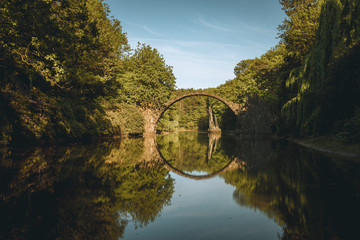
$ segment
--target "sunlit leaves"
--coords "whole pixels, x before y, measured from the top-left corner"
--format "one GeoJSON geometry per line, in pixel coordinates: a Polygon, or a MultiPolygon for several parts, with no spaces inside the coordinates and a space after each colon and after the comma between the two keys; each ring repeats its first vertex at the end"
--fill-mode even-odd
{"type": "Polygon", "coordinates": [[[244,60],[238,63],[234,69],[236,76],[234,80],[230,81],[219,87],[219,90],[227,94],[230,99],[235,87],[237,99],[234,101],[241,103],[246,103],[247,99],[253,97],[262,97],[275,94],[278,90],[280,84],[279,71],[282,66],[286,52],[284,44],[280,44],[274,48],[270,50],[259,58],[244,60]]]}
{"type": "MultiPolygon", "coordinates": [[[[2,2],[0,6],[1,12],[1,35],[0,42],[5,51],[6,55],[11,56],[24,66],[19,66],[31,75],[38,74],[46,81],[64,87],[68,90],[72,89],[79,93],[78,88],[92,88],[96,82],[105,82],[114,77],[114,72],[118,71],[121,57],[128,49],[126,36],[122,31],[119,21],[107,18],[108,10],[104,3],[96,0],[47,1],[37,0],[31,2],[10,0],[2,2]]],[[[97,90],[90,90],[94,94],[102,94],[97,90]]]]}
{"type": "Polygon", "coordinates": [[[282,25],[279,26],[280,36],[285,43],[288,51],[288,55],[298,63],[301,63],[303,56],[309,51],[310,47],[314,44],[318,27],[319,22],[319,18],[321,7],[322,1],[312,0],[301,1],[299,0],[281,0],[280,2],[283,6],[283,8],[288,15],[288,19],[285,19],[282,25]]]}
{"type": "Polygon", "coordinates": [[[121,86],[119,90],[119,96],[117,97],[120,101],[124,101],[131,104],[135,104],[143,109],[152,108],[156,108],[162,105],[169,99],[171,92],[175,90],[175,77],[172,71],[172,67],[167,65],[166,64],[164,59],[158,51],[148,45],[143,44],[139,44],[137,48],[130,58],[125,60],[125,65],[124,74],[118,76],[117,80],[121,86]]]}
{"type": "Polygon", "coordinates": [[[315,5],[305,5],[294,8],[289,12],[290,24],[282,36],[289,52],[286,69],[290,73],[285,81],[288,93],[294,92],[288,96],[288,100],[282,108],[288,120],[292,119],[298,132],[304,134],[313,134],[336,133],[339,129],[338,124],[344,125],[345,119],[355,114],[355,110],[359,103],[354,95],[358,95],[359,88],[356,84],[356,68],[352,59],[356,59],[356,51],[359,40],[359,35],[355,33],[360,31],[359,14],[359,6],[357,1],[326,0],[317,2],[318,6],[322,7],[320,13],[315,5]],[[305,35],[298,39],[303,26],[305,34],[309,28],[316,34],[305,35]],[[349,62],[346,67],[338,59],[349,62]]]}

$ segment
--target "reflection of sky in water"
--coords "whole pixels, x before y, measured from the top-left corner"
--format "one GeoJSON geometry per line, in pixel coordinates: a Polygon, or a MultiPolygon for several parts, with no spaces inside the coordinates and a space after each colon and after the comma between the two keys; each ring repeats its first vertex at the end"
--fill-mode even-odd
{"type": "Polygon", "coordinates": [[[174,240],[179,239],[258,239],[277,239],[278,232],[281,236],[282,229],[264,214],[260,211],[255,210],[240,206],[233,200],[233,194],[235,187],[225,183],[223,179],[219,177],[215,177],[207,180],[193,180],[171,173],[171,178],[175,179],[175,191],[171,200],[171,205],[164,207],[160,216],[155,221],[144,228],[135,229],[134,225],[131,223],[125,231],[124,239],[170,239],[174,240]]]}
{"type": "Polygon", "coordinates": [[[204,171],[184,171],[184,173],[194,176],[204,176],[209,175],[209,173],[204,171]]]}

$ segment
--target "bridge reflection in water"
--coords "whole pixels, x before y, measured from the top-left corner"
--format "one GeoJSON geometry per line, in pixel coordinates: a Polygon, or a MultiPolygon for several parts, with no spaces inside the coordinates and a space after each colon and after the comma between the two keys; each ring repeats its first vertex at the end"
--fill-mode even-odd
{"type": "Polygon", "coordinates": [[[243,169],[246,167],[246,163],[237,156],[236,148],[230,144],[235,142],[234,139],[222,139],[220,132],[199,133],[197,132],[188,132],[185,134],[169,134],[171,135],[158,136],[157,143],[157,152],[165,164],[165,168],[181,176],[197,180],[207,179],[237,169],[243,169]],[[223,148],[226,144],[228,147],[223,148]]]}

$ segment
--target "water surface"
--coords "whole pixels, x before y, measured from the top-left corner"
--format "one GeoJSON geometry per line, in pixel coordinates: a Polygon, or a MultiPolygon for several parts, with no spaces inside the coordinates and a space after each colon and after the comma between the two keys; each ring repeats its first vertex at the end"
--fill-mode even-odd
{"type": "Polygon", "coordinates": [[[17,149],[5,149],[1,151],[0,179],[1,183],[0,202],[1,223],[0,239],[358,239],[360,223],[360,161],[319,154],[308,149],[284,142],[275,142],[270,140],[242,141],[219,135],[189,132],[149,138],[140,138],[98,143],[90,145],[77,145],[47,148],[17,149]]]}

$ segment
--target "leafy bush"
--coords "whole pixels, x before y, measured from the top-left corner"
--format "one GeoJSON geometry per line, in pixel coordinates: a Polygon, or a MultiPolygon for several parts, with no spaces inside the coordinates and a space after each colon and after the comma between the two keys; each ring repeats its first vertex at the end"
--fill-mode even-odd
{"type": "Polygon", "coordinates": [[[126,135],[130,134],[131,135],[142,134],[144,131],[144,127],[145,121],[143,116],[136,106],[123,103],[107,103],[106,107],[105,105],[107,118],[111,121],[114,129],[118,129],[118,134],[122,134],[126,135]]]}

